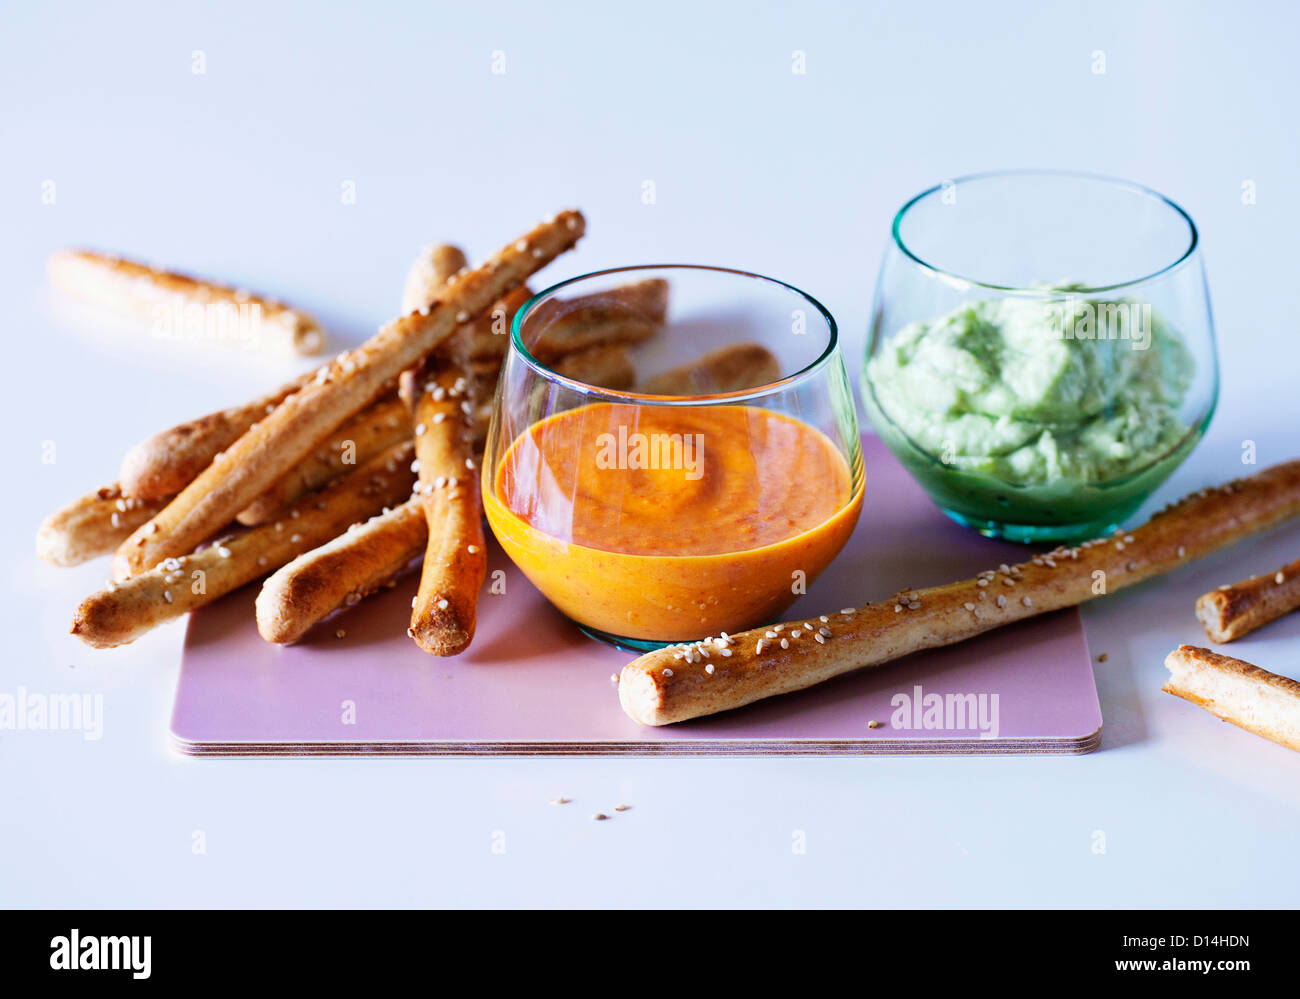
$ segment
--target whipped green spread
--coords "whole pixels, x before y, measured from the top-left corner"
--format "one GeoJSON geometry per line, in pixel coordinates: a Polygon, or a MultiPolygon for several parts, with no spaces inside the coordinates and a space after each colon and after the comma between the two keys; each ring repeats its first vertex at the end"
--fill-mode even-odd
{"type": "Polygon", "coordinates": [[[1192,378],[1194,362],[1180,335],[1152,313],[1151,306],[1127,300],[1103,301],[1072,296],[1064,285],[1059,299],[1004,298],[975,301],[937,318],[911,324],[886,343],[867,365],[867,398],[877,428],[892,446],[896,428],[917,447],[955,471],[1021,486],[1093,484],[1125,477],[1168,455],[1189,433],[1178,411],[1192,378]]]}

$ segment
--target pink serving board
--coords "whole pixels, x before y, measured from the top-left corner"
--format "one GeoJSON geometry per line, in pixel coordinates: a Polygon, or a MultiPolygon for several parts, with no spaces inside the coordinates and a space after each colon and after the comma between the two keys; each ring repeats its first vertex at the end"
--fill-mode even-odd
{"type": "MultiPolygon", "coordinates": [[[[1076,609],[1041,616],[949,648],[937,649],[733,712],[661,728],[640,727],[622,713],[611,677],[633,656],[589,639],[549,605],[493,543],[488,568],[506,572],[506,594],[481,596],[477,637],[467,653],[449,660],[429,657],[405,635],[417,576],[412,572],[391,589],[320,625],[296,646],[280,647],[261,641],[252,618],[256,583],[191,615],[171,726],[175,747],[190,755],[818,755],[893,753],[1082,753],[1097,748],[1102,722],[1087,645],[1076,609]],[[897,694],[917,700],[920,694],[998,695],[998,732],[990,739],[974,725],[952,729],[894,726],[897,694]]],[[[951,581],[1026,555],[1025,548],[983,538],[942,516],[876,437],[865,437],[866,499],[860,523],[844,552],[789,613],[815,614],[888,596],[898,589],[951,581]]]]}

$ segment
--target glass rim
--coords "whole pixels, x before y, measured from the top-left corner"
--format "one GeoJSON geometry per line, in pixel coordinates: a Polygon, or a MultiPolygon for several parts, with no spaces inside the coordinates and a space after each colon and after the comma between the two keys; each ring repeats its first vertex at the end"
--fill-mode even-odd
{"type": "Polygon", "coordinates": [[[1141,194],[1174,210],[1188,226],[1189,238],[1187,247],[1174,261],[1143,276],[1115,283],[1070,289],[1072,293],[1085,294],[1113,291],[1141,284],[1172,272],[1192,258],[1199,244],[1199,231],[1189,213],[1173,200],[1152,188],[1134,181],[1102,174],[1074,170],[1025,168],[1021,169],[984,171],[964,175],[927,188],[906,201],[895,215],[891,224],[891,234],[894,245],[910,260],[938,277],[960,281],[965,284],[994,291],[1013,293],[1027,297],[1049,297],[1061,295],[1061,289],[1028,288],[1011,285],[1001,285],[958,274],[924,260],[908,247],[900,232],[902,221],[909,211],[924,199],[942,191],[948,182],[954,185],[998,178],[1029,177],[1052,177],[1091,181],[1141,194]]]}
{"type": "Polygon", "coordinates": [[[760,399],[810,379],[826,366],[838,351],[838,328],[834,317],[820,301],[793,285],[772,277],[740,269],[698,264],[662,263],[621,266],[590,272],[560,281],[531,296],[516,312],[511,322],[510,347],[544,379],[558,383],[576,392],[606,400],[653,406],[696,406],[714,403],[734,403],[760,399]],[[709,272],[753,279],[782,287],[808,302],[825,321],[827,328],[827,342],[820,355],[801,369],[770,383],[730,392],[692,395],[661,395],[603,388],[563,375],[536,358],[522,341],[522,324],[529,313],[539,304],[567,286],[598,277],[653,270],[681,270],[709,272]]]}

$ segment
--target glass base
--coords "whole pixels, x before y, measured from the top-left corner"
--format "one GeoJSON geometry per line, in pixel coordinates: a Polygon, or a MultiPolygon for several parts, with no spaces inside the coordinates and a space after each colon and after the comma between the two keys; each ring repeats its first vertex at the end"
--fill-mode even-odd
{"type": "Polygon", "coordinates": [[[689,644],[692,640],[687,640],[683,642],[673,642],[631,638],[610,634],[574,621],[573,623],[587,636],[613,646],[619,650],[639,654],[654,651],[678,644],[689,644]]]}
{"type": "Polygon", "coordinates": [[[1017,524],[1000,521],[972,518],[942,507],[943,511],[950,519],[987,537],[1027,544],[1052,543],[1072,543],[1088,540],[1113,533],[1118,529],[1119,523],[1111,518],[1080,524],[1052,525],[1035,525],[1017,524]]]}

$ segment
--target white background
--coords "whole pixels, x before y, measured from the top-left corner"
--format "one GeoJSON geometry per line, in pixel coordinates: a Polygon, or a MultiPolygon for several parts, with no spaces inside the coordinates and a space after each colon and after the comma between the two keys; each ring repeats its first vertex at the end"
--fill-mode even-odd
{"type": "MultiPolygon", "coordinates": [[[[586,210],[590,236],[547,275],[659,260],[717,263],[770,273],[811,291],[839,317],[855,372],[891,213],[921,187],[975,170],[1022,166],[1074,167],[1140,180],[1179,200],[1200,224],[1219,331],[1224,391],[1210,435],[1155,502],[1240,474],[1243,441],[1255,440],[1261,465],[1299,453],[1298,336],[1297,20],[1293,4],[692,3],[647,4],[9,4],[0,27],[0,293],[6,312],[5,428],[13,465],[5,493],[3,690],[103,692],[107,727],[99,743],[68,733],[0,733],[0,902],[12,905],[453,905],[1278,906],[1300,901],[1294,854],[1300,843],[1300,756],[1235,729],[1162,692],[1164,655],[1181,641],[1203,641],[1191,605],[1202,590],[1300,556],[1300,531],[1276,534],[1085,610],[1106,726],[1102,751],[1077,759],[188,761],[169,751],[166,732],[183,631],[178,624],[110,654],[87,651],[66,634],[72,608],[107,575],[103,563],[62,571],[35,561],[31,536],[45,512],[114,476],[123,447],[158,428],[246,397],[290,372],[274,361],[184,350],[104,330],[56,302],[44,286],[44,257],[66,244],[112,249],[275,293],[320,315],[342,343],[358,342],[394,312],[408,259],[426,241],[453,239],[480,256],[564,205],[586,210]],[[606,823],[588,817],[623,800],[634,808],[606,823]],[[791,73],[793,50],[806,52],[807,75],[791,73]],[[1242,205],[1244,181],[1255,181],[1258,204],[1242,205]],[[641,203],[644,180],[655,181],[657,204],[641,203]],[[356,205],[341,204],[343,182],[356,183],[356,205]],[[45,180],[55,181],[56,204],[40,203],[45,180]],[[505,52],[506,74],[492,75],[493,51],[505,52]],[[206,835],[206,855],[191,852],[194,830],[206,835]],[[56,463],[41,462],[44,441],[56,442],[56,463]]],[[[1241,656],[1300,676],[1295,617],[1241,643],[1241,656]]]]}

